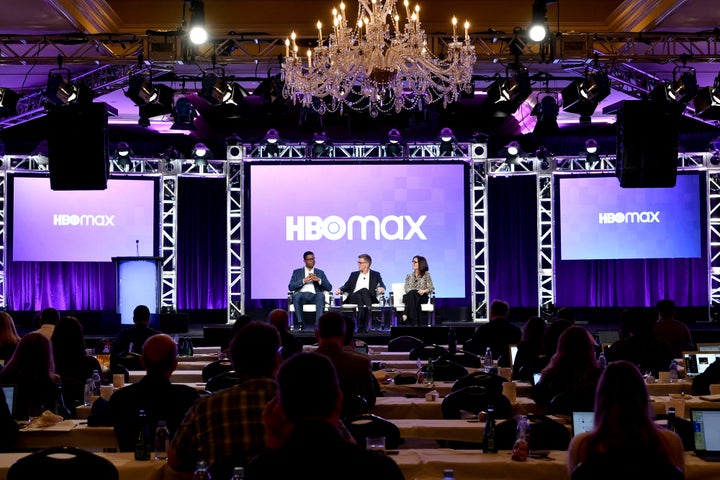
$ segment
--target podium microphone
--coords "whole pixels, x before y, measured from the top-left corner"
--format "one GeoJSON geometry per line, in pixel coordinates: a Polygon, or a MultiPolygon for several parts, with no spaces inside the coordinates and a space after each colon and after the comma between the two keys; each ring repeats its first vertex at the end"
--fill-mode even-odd
{"type": "Polygon", "coordinates": [[[139,257],[140,256],[139,251],[139,240],[136,240],[136,255],[139,257]]]}

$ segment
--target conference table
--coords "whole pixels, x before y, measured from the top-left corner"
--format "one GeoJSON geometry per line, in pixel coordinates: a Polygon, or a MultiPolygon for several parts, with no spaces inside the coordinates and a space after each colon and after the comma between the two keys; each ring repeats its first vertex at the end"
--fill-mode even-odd
{"type": "MultiPolygon", "coordinates": [[[[546,459],[529,459],[525,462],[512,461],[510,451],[501,451],[496,454],[485,454],[478,450],[422,449],[408,449],[389,455],[399,466],[407,480],[436,480],[442,477],[443,469],[454,468],[456,478],[463,479],[481,478],[485,480],[565,480],[569,479],[566,466],[567,451],[552,451],[546,459]]],[[[120,480],[188,480],[192,478],[192,472],[176,472],[169,468],[164,461],[135,461],[133,453],[99,453],[99,455],[111,461],[118,470],[120,480]]],[[[693,453],[685,453],[685,480],[715,480],[720,477],[720,463],[706,462],[698,458],[693,453]]],[[[28,453],[0,453],[0,480],[6,480],[8,470],[13,463],[28,453]]]]}
{"type": "Polygon", "coordinates": [[[33,429],[29,428],[21,429],[16,446],[19,449],[39,449],[62,445],[66,445],[91,450],[114,449],[119,448],[113,427],[88,427],[86,422],[78,420],[66,420],[59,426],[33,429]],[[77,426],[65,428],[70,422],[74,422],[77,426]]]}
{"type": "MultiPolygon", "coordinates": [[[[175,370],[171,377],[171,383],[193,384],[204,383],[202,379],[202,369],[196,369],[190,370],[175,370]]],[[[145,371],[137,370],[131,370],[129,373],[129,383],[136,383],[144,377],[146,373],[145,371]]]]}
{"type": "MultiPolygon", "coordinates": [[[[381,417],[388,419],[442,419],[442,399],[438,399],[434,401],[429,401],[424,398],[390,397],[377,397],[373,413],[381,417]]],[[[512,403],[512,411],[513,415],[543,414],[544,410],[542,406],[536,404],[532,399],[524,397],[517,397],[516,401],[512,403]]]]}

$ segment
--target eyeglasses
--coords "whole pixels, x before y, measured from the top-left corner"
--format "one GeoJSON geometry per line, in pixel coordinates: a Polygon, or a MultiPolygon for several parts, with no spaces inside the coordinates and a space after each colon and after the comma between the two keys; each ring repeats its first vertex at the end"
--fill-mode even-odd
{"type": "Polygon", "coordinates": [[[356,263],[361,264],[366,264],[369,262],[363,261],[359,261],[356,263]]]}
{"type": "Polygon", "coordinates": [[[305,261],[315,261],[315,258],[313,257],[308,257],[310,258],[306,258],[305,261]]]}

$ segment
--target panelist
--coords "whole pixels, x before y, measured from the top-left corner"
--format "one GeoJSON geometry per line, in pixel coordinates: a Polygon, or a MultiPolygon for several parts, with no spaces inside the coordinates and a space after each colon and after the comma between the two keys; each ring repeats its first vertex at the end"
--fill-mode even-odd
{"type": "Polygon", "coordinates": [[[346,283],[335,291],[335,294],[348,293],[348,298],[342,303],[349,304],[358,304],[358,331],[364,331],[367,327],[367,319],[371,317],[370,312],[373,303],[379,303],[376,295],[385,293],[385,286],[379,272],[370,269],[372,260],[369,254],[362,254],[358,256],[358,271],[352,272],[349,277],[346,283]]]}
{"type": "Polygon", "coordinates": [[[324,292],[331,291],[332,287],[325,274],[322,270],[315,268],[315,256],[313,252],[308,251],[303,254],[305,267],[293,270],[293,272],[287,289],[292,292],[291,300],[295,310],[294,325],[294,329],[303,330],[304,326],[303,304],[315,304],[316,308],[315,319],[315,325],[320,317],[324,312],[325,297],[324,292]]]}
{"type": "Polygon", "coordinates": [[[412,260],[412,266],[413,272],[407,275],[405,280],[403,302],[405,310],[402,316],[402,324],[409,323],[414,326],[418,325],[421,312],[421,304],[427,303],[429,294],[435,289],[430,275],[427,261],[425,257],[421,256],[414,256],[412,260]]]}

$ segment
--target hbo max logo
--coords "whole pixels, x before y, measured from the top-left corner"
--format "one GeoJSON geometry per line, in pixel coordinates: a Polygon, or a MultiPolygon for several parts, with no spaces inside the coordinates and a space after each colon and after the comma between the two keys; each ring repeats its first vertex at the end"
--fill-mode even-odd
{"type": "Polygon", "coordinates": [[[421,228],[427,216],[422,215],[415,219],[407,215],[402,216],[390,215],[381,219],[375,216],[359,216],[355,215],[346,220],[338,216],[329,216],[324,218],[317,216],[286,216],[286,240],[290,241],[297,240],[319,240],[323,238],[330,240],[340,240],[346,238],[351,241],[358,235],[363,240],[367,240],[369,234],[376,240],[382,238],[386,240],[408,240],[416,236],[423,241],[427,239],[421,228]]]}
{"type": "Polygon", "coordinates": [[[611,213],[599,213],[599,224],[612,224],[635,223],[660,223],[660,211],[651,212],[647,211],[645,212],[629,212],[621,213],[623,212],[611,213]]]}
{"type": "Polygon", "coordinates": [[[81,215],[59,214],[53,214],[53,226],[82,226],[105,227],[114,227],[114,215],[81,215]]]}

